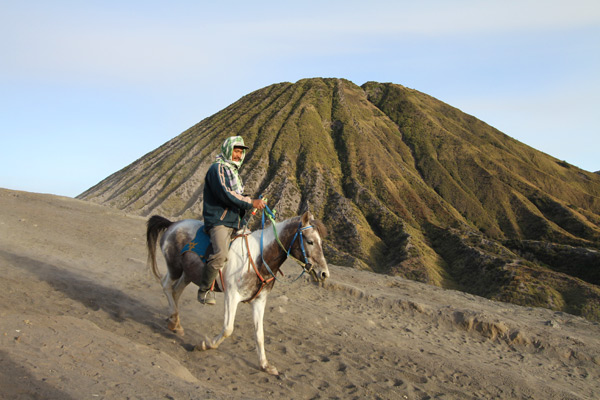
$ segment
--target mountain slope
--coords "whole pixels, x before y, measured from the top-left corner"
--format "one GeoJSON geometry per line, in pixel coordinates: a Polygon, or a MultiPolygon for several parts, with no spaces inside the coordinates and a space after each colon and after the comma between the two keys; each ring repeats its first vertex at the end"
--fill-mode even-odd
{"type": "Polygon", "coordinates": [[[297,82],[271,85],[246,96],[86,191],[78,197],[146,216],[155,213],[177,218],[201,217],[203,178],[225,137],[241,134],[250,148],[241,173],[249,195],[265,194],[282,220],[308,208],[326,223],[331,233],[327,240],[328,259],[335,263],[402,276],[440,286],[459,289],[490,298],[569,311],[593,319],[600,319],[600,294],[597,277],[600,261],[600,176],[579,169],[522,144],[473,117],[427,95],[400,85],[369,82],[360,87],[344,79],[308,79],[297,82]]]}

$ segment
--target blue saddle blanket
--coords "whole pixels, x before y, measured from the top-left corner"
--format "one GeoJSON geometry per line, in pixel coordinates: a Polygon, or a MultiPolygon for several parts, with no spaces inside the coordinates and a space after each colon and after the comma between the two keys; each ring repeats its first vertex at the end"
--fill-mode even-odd
{"type": "Polygon", "coordinates": [[[206,260],[206,253],[208,248],[210,244],[210,237],[204,230],[204,225],[201,225],[197,231],[194,239],[189,243],[184,246],[180,254],[182,254],[188,251],[192,251],[199,255],[202,260],[206,260]]]}

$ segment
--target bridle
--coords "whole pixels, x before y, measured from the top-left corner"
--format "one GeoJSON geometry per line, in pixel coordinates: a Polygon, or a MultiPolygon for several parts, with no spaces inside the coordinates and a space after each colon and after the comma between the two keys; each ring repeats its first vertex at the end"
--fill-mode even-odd
{"type": "MultiPolygon", "coordinates": [[[[275,225],[274,216],[274,212],[267,207],[263,210],[262,221],[262,228],[260,244],[261,259],[268,272],[272,275],[267,280],[262,276],[251,255],[250,247],[248,241],[248,237],[250,233],[245,233],[234,237],[232,241],[238,238],[244,238],[248,253],[249,263],[253,268],[260,282],[260,286],[251,298],[242,302],[247,303],[253,301],[260,293],[265,286],[275,280],[280,281],[264,259],[263,253],[264,247],[263,243],[265,218],[265,213],[272,224],[276,240],[285,253],[285,257],[291,257],[295,260],[302,266],[303,270],[292,282],[281,281],[285,283],[292,283],[298,280],[304,273],[309,272],[316,280],[316,274],[314,271],[312,263],[309,262],[304,246],[304,238],[303,231],[314,227],[311,225],[303,227],[301,221],[287,251],[279,239],[275,225]],[[294,243],[299,237],[301,251],[304,259],[304,263],[290,254],[294,243]]],[[[222,288],[225,288],[222,273],[221,275],[222,288]]],[[[279,271],[282,275],[284,274],[279,271]]]]}
{"type": "Polygon", "coordinates": [[[314,272],[312,263],[309,261],[304,248],[304,242],[303,231],[313,227],[312,224],[302,228],[302,223],[300,222],[289,248],[287,251],[287,257],[291,257],[295,259],[303,268],[303,272],[312,273],[314,272]],[[300,246],[304,261],[303,262],[297,259],[290,254],[293,245],[295,241],[299,237],[300,246]]]}
{"type": "Polygon", "coordinates": [[[268,271],[272,276],[274,278],[279,281],[264,259],[264,248],[263,241],[265,225],[265,214],[270,221],[271,221],[276,241],[286,253],[286,257],[291,257],[295,260],[302,266],[303,270],[298,277],[295,278],[291,283],[295,282],[297,280],[305,273],[309,273],[314,275],[313,265],[309,261],[305,251],[304,242],[303,231],[314,227],[310,225],[303,227],[301,221],[299,224],[295,234],[290,244],[289,249],[286,250],[285,246],[281,242],[278,236],[275,224],[274,213],[267,205],[262,213],[261,224],[262,233],[261,231],[260,249],[262,261],[268,271]],[[298,237],[300,241],[300,246],[304,262],[303,262],[290,254],[293,247],[293,245],[298,237]]]}

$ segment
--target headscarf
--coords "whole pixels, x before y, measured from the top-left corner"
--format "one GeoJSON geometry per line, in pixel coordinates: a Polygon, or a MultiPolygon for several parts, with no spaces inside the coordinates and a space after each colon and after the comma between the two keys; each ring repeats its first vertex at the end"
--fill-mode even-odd
{"type": "Polygon", "coordinates": [[[244,160],[247,146],[245,146],[243,138],[240,136],[234,136],[226,139],[222,145],[220,154],[216,158],[216,162],[228,167],[224,169],[227,171],[227,179],[230,184],[230,188],[238,194],[243,194],[244,189],[243,184],[238,171],[244,160]],[[240,161],[233,161],[232,158],[234,147],[242,147],[243,151],[242,156],[240,161]]]}

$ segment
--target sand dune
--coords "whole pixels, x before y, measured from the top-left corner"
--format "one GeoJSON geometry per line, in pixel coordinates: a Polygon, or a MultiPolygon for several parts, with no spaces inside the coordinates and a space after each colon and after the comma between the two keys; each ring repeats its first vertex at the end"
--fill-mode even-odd
{"type": "MultiPolygon", "coordinates": [[[[320,286],[306,280],[276,285],[268,301],[265,322],[267,356],[282,374],[276,378],[258,370],[249,306],[240,305],[234,334],[217,350],[202,352],[192,350],[204,337],[219,333],[222,321],[222,294],[217,294],[218,307],[199,306],[193,285],[181,297],[181,318],[186,334],[182,339],[166,330],[167,301],[145,264],[145,219],[98,205],[67,198],[0,189],[0,399],[197,399],[328,398],[434,399],[591,399],[600,397],[600,325],[561,312],[515,306],[400,279],[331,265],[331,280],[320,286]]],[[[299,268],[290,262],[283,269],[290,276],[299,268]]]]}

